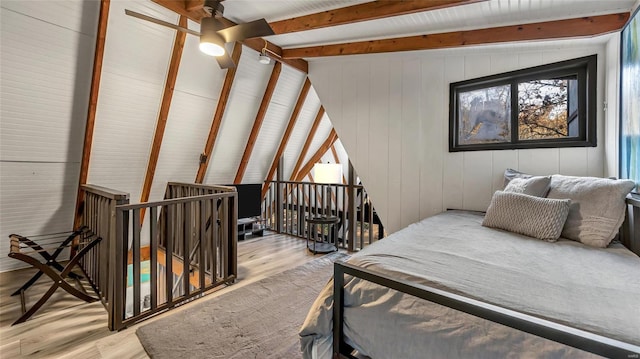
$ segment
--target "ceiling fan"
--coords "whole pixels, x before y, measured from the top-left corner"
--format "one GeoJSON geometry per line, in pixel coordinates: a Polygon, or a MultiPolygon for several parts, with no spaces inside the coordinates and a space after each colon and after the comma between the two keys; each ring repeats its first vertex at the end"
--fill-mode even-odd
{"type": "Polygon", "coordinates": [[[125,9],[126,14],[140,19],[148,21],[194,35],[200,38],[200,50],[207,55],[214,56],[221,69],[236,67],[233,61],[225,49],[224,44],[231,42],[241,41],[248,38],[268,36],[275,34],[267,22],[264,18],[257,20],[232,26],[228,26],[221,20],[224,11],[223,0],[205,0],[203,9],[211,16],[201,18],[201,27],[199,32],[164,21],[139,13],[125,9]]]}

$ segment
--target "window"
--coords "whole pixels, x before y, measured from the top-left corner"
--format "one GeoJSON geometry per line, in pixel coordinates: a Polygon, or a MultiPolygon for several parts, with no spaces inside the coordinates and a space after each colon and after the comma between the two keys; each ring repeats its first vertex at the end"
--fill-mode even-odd
{"type": "Polygon", "coordinates": [[[620,151],[619,155],[620,161],[620,177],[634,180],[636,184],[634,192],[640,193],[640,107],[637,102],[640,97],[640,54],[638,50],[640,46],[640,10],[636,10],[629,21],[622,30],[621,37],[620,96],[620,151]]]}
{"type": "Polygon", "coordinates": [[[450,84],[450,135],[449,148],[451,152],[456,151],[561,147],[596,146],[596,78],[597,56],[591,56],[450,84]]]}

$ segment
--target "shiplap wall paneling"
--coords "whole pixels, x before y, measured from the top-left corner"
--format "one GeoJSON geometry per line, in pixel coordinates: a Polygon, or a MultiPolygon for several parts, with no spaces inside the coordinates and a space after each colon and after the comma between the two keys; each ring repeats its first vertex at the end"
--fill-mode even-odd
{"type": "MultiPolygon", "coordinates": [[[[330,75],[338,81],[342,82],[341,90],[332,94],[330,101],[340,104],[342,121],[340,121],[340,129],[336,128],[340,138],[343,140],[343,144],[353,161],[358,161],[358,138],[357,127],[358,103],[357,82],[359,79],[355,75],[362,64],[356,63],[347,63],[342,66],[335,66],[340,67],[340,71],[334,67],[330,67],[330,75]],[[335,77],[339,72],[342,76],[335,77]],[[341,98],[336,97],[340,94],[341,98]]],[[[321,99],[321,103],[326,103],[321,99]]]]}
{"type": "Polygon", "coordinates": [[[229,184],[233,182],[245,148],[271,73],[274,65],[265,65],[258,62],[258,53],[244,45],[235,77],[214,149],[212,153],[204,183],[209,184],[229,184]]]}
{"type": "Polygon", "coordinates": [[[307,75],[288,66],[283,66],[282,70],[268,108],[246,170],[243,179],[243,183],[262,183],[265,179],[273,158],[277,150],[291,115],[306,76],[307,75]]]}
{"type": "MultiPolygon", "coordinates": [[[[362,139],[368,141],[367,145],[369,156],[365,155],[363,161],[368,161],[367,170],[373,173],[385,173],[388,160],[388,150],[389,104],[390,99],[389,94],[389,68],[388,63],[372,63],[368,70],[377,76],[371,76],[370,88],[371,102],[372,105],[369,111],[370,123],[367,129],[368,137],[362,139]]],[[[373,193],[385,198],[387,197],[388,180],[388,176],[369,176],[366,184],[366,188],[375,188],[373,193]]],[[[370,196],[371,200],[375,207],[377,212],[382,211],[386,212],[386,208],[378,208],[377,203],[380,202],[384,207],[385,201],[378,201],[375,196],[370,196]]],[[[343,172],[348,173],[348,166],[343,165],[343,172]]],[[[340,154],[337,149],[343,149],[342,144],[336,146],[336,151],[340,154]]],[[[360,145],[359,150],[364,149],[360,145]]]]}
{"type": "MultiPolygon", "coordinates": [[[[485,210],[494,191],[502,188],[502,174],[507,167],[535,174],[551,174],[555,173],[603,176],[604,150],[602,136],[597,148],[538,149],[464,152],[450,153],[448,149],[449,84],[453,82],[599,53],[599,84],[604,80],[604,47],[602,39],[543,43],[517,44],[399,54],[369,55],[339,58],[318,59],[311,62],[310,77],[356,169],[376,204],[380,215],[386,226],[392,232],[414,221],[445,209],[485,210]],[[372,154],[371,138],[383,139],[374,124],[382,123],[378,113],[384,113],[387,105],[388,124],[385,129],[388,141],[381,146],[388,149],[387,163],[370,166],[381,157],[372,154]],[[384,96],[381,85],[371,86],[376,81],[383,81],[385,72],[389,74],[387,99],[380,101],[379,96],[384,96]],[[370,84],[369,97],[358,97],[358,82],[370,84]],[[367,133],[360,132],[357,126],[365,128],[358,113],[369,113],[369,124],[367,133]],[[377,180],[381,175],[388,178],[386,189],[379,188],[377,180]],[[368,154],[358,150],[362,140],[370,142],[368,154]],[[387,198],[385,202],[375,198],[387,198]],[[362,78],[367,72],[369,79],[362,78]],[[357,71],[363,68],[370,71],[357,71]],[[362,165],[365,173],[359,170],[362,165]]],[[[598,133],[603,132],[602,90],[601,86],[598,91],[598,133]]]]}
{"type": "MultiPolygon", "coordinates": [[[[381,173],[378,175],[387,176],[388,180],[388,188],[381,193],[380,197],[383,201],[377,204],[379,208],[379,216],[385,225],[394,228],[400,228],[402,220],[401,214],[402,202],[402,198],[399,194],[401,190],[402,168],[402,163],[399,159],[402,154],[402,124],[400,120],[402,115],[402,61],[398,59],[390,59],[389,64],[389,108],[388,147],[389,159],[386,165],[387,169],[387,173],[381,173]],[[387,201],[386,206],[384,202],[385,196],[387,201]]],[[[351,162],[357,172],[358,162],[351,162]]],[[[349,152],[346,141],[343,141],[348,154],[349,152]]],[[[374,198],[379,196],[375,193],[371,194],[374,198]]]]}
{"type": "Polygon", "coordinates": [[[170,57],[175,34],[174,30],[125,15],[124,10],[129,9],[155,17],[165,21],[176,23],[178,15],[156,4],[150,2],[114,1],[111,5],[102,71],[101,88],[98,99],[92,151],[88,176],[88,182],[130,193],[131,203],[138,203],[143,184],[159,110],[170,57]]]}
{"type": "Polygon", "coordinates": [[[312,85],[309,91],[295,125],[283,154],[283,178],[288,180],[290,177],[298,157],[311,127],[320,107],[320,102],[312,85]]]}
{"type": "Polygon", "coordinates": [[[441,149],[447,144],[442,135],[444,124],[440,119],[443,113],[443,104],[449,102],[444,91],[433,90],[445,87],[444,74],[441,70],[444,65],[444,58],[437,58],[430,61],[422,61],[421,66],[422,79],[421,84],[421,110],[422,126],[421,130],[422,146],[420,152],[420,216],[425,217],[441,212],[443,205],[443,177],[441,171],[434,171],[430,168],[442,168],[444,159],[441,149]]]}
{"type": "MultiPolygon", "coordinates": [[[[356,117],[353,118],[355,126],[356,151],[354,154],[359,160],[360,165],[357,172],[362,174],[360,178],[371,178],[368,176],[369,170],[369,159],[370,155],[369,150],[369,133],[370,123],[373,106],[356,106],[356,117]]],[[[364,103],[374,103],[371,99],[371,86],[374,76],[371,76],[370,64],[366,63],[355,68],[351,75],[355,76],[354,84],[356,85],[355,104],[364,103]]]]}
{"type": "MultiPolygon", "coordinates": [[[[455,57],[445,57],[443,71],[445,75],[445,81],[440,91],[445,93],[446,99],[441,105],[442,110],[439,121],[445,124],[442,128],[442,137],[444,141],[442,148],[444,158],[442,176],[443,174],[443,209],[464,209],[463,193],[464,183],[464,154],[461,152],[448,152],[448,148],[449,144],[448,140],[449,132],[448,120],[449,112],[449,85],[450,83],[464,80],[465,56],[457,56],[455,57]]],[[[432,170],[439,170],[428,166],[432,170]]],[[[431,58],[427,61],[431,62],[431,58]]]]}
{"type": "MultiPolygon", "coordinates": [[[[74,210],[88,101],[99,6],[99,2],[68,1],[62,2],[2,1],[0,6],[0,236],[2,243],[7,244],[9,234],[16,233],[28,236],[72,230],[74,210]]],[[[28,266],[23,262],[3,256],[0,260],[0,272],[28,266]]]]}
{"type": "Polygon", "coordinates": [[[412,58],[404,62],[402,68],[402,110],[401,121],[402,125],[401,136],[401,160],[402,172],[400,192],[402,204],[401,209],[401,227],[406,226],[420,219],[420,201],[414,199],[420,195],[420,161],[422,148],[420,134],[421,123],[420,108],[420,93],[422,77],[421,72],[421,60],[412,58]]]}

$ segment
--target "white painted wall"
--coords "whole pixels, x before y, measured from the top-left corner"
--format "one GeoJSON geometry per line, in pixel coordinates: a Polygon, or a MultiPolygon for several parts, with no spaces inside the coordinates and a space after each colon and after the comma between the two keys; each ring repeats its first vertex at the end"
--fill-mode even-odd
{"type": "Polygon", "coordinates": [[[68,231],[72,226],[87,110],[99,6],[99,1],[21,1],[3,0],[0,5],[0,243],[5,250],[0,259],[0,272],[26,266],[21,262],[7,257],[8,235],[12,233],[27,235],[68,231]]]}
{"type": "MultiPolygon", "coordinates": [[[[508,167],[535,174],[554,174],[603,176],[605,172],[605,125],[613,121],[613,116],[604,116],[604,99],[615,94],[605,92],[607,70],[607,60],[611,61],[613,48],[607,57],[606,38],[595,39],[512,44],[461,49],[314,59],[310,63],[309,76],[355,168],[387,229],[392,232],[418,220],[448,209],[486,210],[494,191],[501,188],[503,171],[508,167]],[[598,93],[597,97],[598,147],[464,152],[448,153],[448,101],[449,83],[564,60],[598,53],[598,93]]],[[[610,98],[609,103],[616,103],[615,98],[610,98]]]]}

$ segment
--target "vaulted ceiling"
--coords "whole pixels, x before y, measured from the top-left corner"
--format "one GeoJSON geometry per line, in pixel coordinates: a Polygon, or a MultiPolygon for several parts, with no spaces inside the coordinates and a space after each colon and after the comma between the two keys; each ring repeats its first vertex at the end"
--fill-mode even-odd
{"type": "Polygon", "coordinates": [[[266,18],[277,35],[246,40],[230,49],[236,59],[236,68],[222,71],[213,59],[199,52],[197,37],[124,15],[125,8],[199,31],[199,21],[205,14],[202,0],[64,0],[31,1],[3,0],[0,5],[2,30],[2,92],[1,157],[3,182],[2,237],[6,231],[19,232],[23,226],[42,228],[49,222],[67,222],[72,210],[60,210],[75,201],[78,182],[98,184],[131,193],[132,202],[161,199],[167,181],[218,183],[257,183],[273,175],[275,159],[283,155],[285,179],[302,179],[306,173],[296,173],[317,161],[346,163],[347,155],[316,92],[306,73],[317,57],[483,45],[502,42],[547,40],[597,35],[621,29],[637,0],[378,0],[225,0],[224,16],[230,24],[266,18]],[[64,190],[44,208],[37,200],[24,203],[34,187],[64,190]],[[15,210],[24,214],[35,209],[56,214],[47,220],[28,224],[15,210]],[[268,66],[258,62],[258,54],[264,49],[273,60],[268,66]],[[24,185],[24,173],[40,174],[30,187],[24,185]]]}

